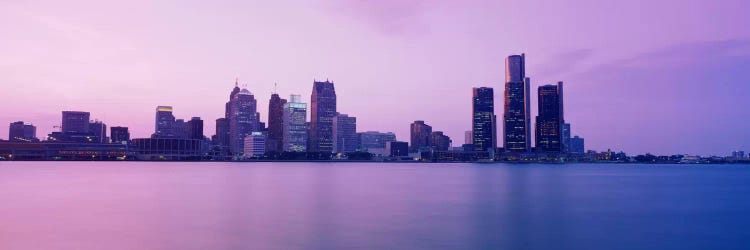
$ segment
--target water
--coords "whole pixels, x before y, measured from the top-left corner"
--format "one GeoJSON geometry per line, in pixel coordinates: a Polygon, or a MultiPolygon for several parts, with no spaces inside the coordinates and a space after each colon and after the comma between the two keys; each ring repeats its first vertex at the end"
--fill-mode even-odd
{"type": "Polygon", "coordinates": [[[0,249],[477,249],[750,249],[750,166],[588,165],[390,164],[370,163],[167,163],[131,162],[0,162],[0,249]]]}

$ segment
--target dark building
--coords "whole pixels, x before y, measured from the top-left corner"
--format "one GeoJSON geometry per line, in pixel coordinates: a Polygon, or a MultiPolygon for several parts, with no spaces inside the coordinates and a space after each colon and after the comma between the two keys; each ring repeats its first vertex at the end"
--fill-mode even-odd
{"type": "Polygon", "coordinates": [[[333,118],[334,140],[334,153],[346,153],[355,152],[357,148],[356,118],[356,117],[345,115],[347,114],[338,114],[333,118]]]}
{"type": "Polygon", "coordinates": [[[218,149],[218,154],[225,156],[229,154],[229,147],[227,142],[229,141],[229,124],[226,118],[216,118],[215,132],[215,136],[211,139],[213,139],[213,143],[218,149]]]}
{"type": "Polygon", "coordinates": [[[284,105],[287,101],[286,99],[282,99],[278,94],[274,93],[271,97],[269,101],[268,126],[268,135],[267,140],[269,147],[267,147],[267,150],[273,152],[283,152],[283,141],[284,127],[283,123],[284,109],[284,105]]]}
{"type": "Polygon", "coordinates": [[[187,139],[188,137],[188,126],[184,119],[176,119],[173,125],[174,137],[177,138],[187,139]]]}
{"type": "Polygon", "coordinates": [[[61,132],[71,134],[84,134],[89,133],[90,114],[89,112],[71,111],[62,111],[62,123],[61,132]]]}
{"type": "Polygon", "coordinates": [[[188,160],[200,160],[207,156],[203,146],[203,141],[199,140],[178,138],[141,138],[132,140],[129,149],[138,160],[165,160],[169,161],[188,160]]]}
{"type": "Polygon", "coordinates": [[[130,136],[128,127],[111,127],[110,130],[110,135],[112,143],[121,144],[125,142],[126,143],[130,141],[130,136]]]}
{"type": "Polygon", "coordinates": [[[187,126],[187,139],[190,139],[203,140],[205,136],[204,135],[204,125],[203,120],[199,117],[192,117],[187,123],[186,128],[187,126]]]}
{"type": "Polygon", "coordinates": [[[538,87],[538,115],[536,118],[536,149],[540,152],[564,152],[563,143],[562,130],[564,122],[563,103],[563,83],[559,81],[557,85],[546,85],[538,87]]]}
{"type": "MultiPolygon", "coordinates": [[[[108,144],[92,143],[48,142],[0,142],[0,158],[14,160],[74,160],[78,161],[93,160],[125,160],[127,153],[127,145],[118,144],[108,144]]],[[[60,131],[55,133],[63,134],[60,131]]]]}
{"type": "Polygon", "coordinates": [[[511,55],[506,60],[506,71],[504,105],[504,114],[503,118],[504,124],[504,147],[506,151],[513,152],[529,152],[531,148],[530,103],[530,80],[525,74],[525,54],[520,55],[511,55]]]}
{"type": "Polygon", "coordinates": [[[98,143],[109,143],[109,139],[106,134],[107,130],[107,125],[100,121],[93,121],[95,122],[90,122],[89,127],[90,134],[92,135],[95,141],[93,142],[98,143]]]}
{"type": "Polygon", "coordinates": [[[409,146],[407,142],[392,141],[388,141],[386,144],[386,151],[388,154],[388,156],[395,157],[408,156],[409,154],[409,146]]]}
{"type": "Polygon", "coordinates": [[[230,150],[231,154],[236,156],[244,154],[244,141],[245,137],[258,130],[257,102],[252,93],[246,89],[242,89],[230,102],[231,109],[229,122],[230,138],[230,150]]]}
{"type": "Polygon", "coordinates": [[[334,137],[333,132],[333,117],[337,115],[336,100],[336,95],[334,85],[334,83],[329,81],[321,82],[314,81],[314,84],[311,97],[311,115],[309,141],[310,146],[308,149],[309,152],[333,152],[334,137]]]}
{"type": "Polygon", "coordinates": [[[102,143],[106,141],[106,126],[100,122],[90,122],[90,112],[70,111],[62,111],[62,124],[60,132],[52,132],[46,140],[60,142],[83,143],[102,143]]]}
{"type": "Polygon", "coordinates": [[[176,138],[175,127],[175,117],[172,112],[173,112],[172,106],[158,106],[156,110],[155,119],[155,131],[152,137],[155,138],[176,138]]]}
{"type": "Polygon", "coordinates": [[[39,141],[36,135],[36,127],[32,125],[28,124],[24,124],[21,120],[10,124],[9,129],[9,141],[14,142],[32,142],[39,141]]]}
{"type": "Polygon", "coordinates": [[[430,144],[433,149],[437,151],[448,151],[450,148],[452,140],[441,131],[435,131],[431,133],[430,140],[430,144]]]}
{"type": "Polygon", "coordinates": [[[473,89],[473,102],[472,133],[471,138],[474,145],[474,150],[484,152],[494,152],[496,147],[496,129],[494,109],[494,94],[492,88],[484,87],[473,89]]]}
{"type": "Polygon", "coordinates": [[[421,150],[429,149],[430,145],[430,141],[432,132],[432,127],[428,125],[423,121],[418,120],[411,124],[410,129],[410,152],[417,152],[421,150]]]}
{"type": "Polygon", "coordinates": [[[570,146],[569,153],[574,154],[582,155],[585,153],[585,149],[584,138],[578,137],[579,136],[574,136],[570,141],[570,146]]]}

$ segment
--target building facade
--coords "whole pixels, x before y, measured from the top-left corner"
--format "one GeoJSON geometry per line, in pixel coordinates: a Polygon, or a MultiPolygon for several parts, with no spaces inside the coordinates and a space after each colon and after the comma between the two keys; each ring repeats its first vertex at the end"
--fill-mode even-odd
{"type": "Polygon", "coordinates": [[[421,150],[425,150],[429,149],[430,145],[430,141],[432,132],[432,127],[428,125],[423,121],[417,120],[411,124],[410,129],[410,152],[417,152],[421,150]]]}
{"type": "Polygon", "coordinates": [[[371,149],[386,149],[386,143],[390,141],[396,141],[396,135],[391,132],[382,133],[377,131],[369,131],[357,133],[358,141],[358,150],[363,151],[370,152],[371,149]]]}
{"type": "Polygon", "coordinates": [[[536,118],[536,149],[540,152],[552,152],[559,153],[564,152],[563,137],[562,133],[564,121],[563,102],[563,83],[558,81],[557,85],[546,85],[538,87],[538,115],[536,118]]]}
{"type": "Polygon", "coordinates": [[[314,81],[313,89],[311,97],[311,110],[310,133],[309,138],[311,147],[307,151],[314,152],[333,152],[334,143],[333,138],[333,118],[337,115],[336,95],[334,83],[329,81],[321,82],[314,81]]]}
{"type": "Polygon", "coordinates": [[[89,133],[90,112],[72,111],[62,111],[62,117],[61,132],[71,134],[82,134],[89,133]]]}
{"type": "Polygon", "coordinates": [[[36,127],[30,124],[25,124],[21,121],[17,121],[19,122],[14,122],[9,124],[9,141],[14,142],[32,142],[39,141],[36,135],[36,127]]]}
{"type": "Polygon", "coordinates": [[[333,153],[348,153],[355,152],[358,146],[357,144],[356,121],[356,117],[350,116],[346,114],[337,114],[333,119],[333,124],[334,146],[333,153]]]}
{"type": "Polygon", "coordinates": [[[269,101],[268,122],[268,139],[269,151],[282,152],[284,151],[283,146],[283,127],[284,105],[288,100],[280,98],[278,94],[274,93],[271,97],[269,101]]]}
{"type": "Polygon", "coordinates": [[[452,142],[450,138],[441,131],[435,131],[431,133],[430,140],[430,146],[431,146],[433,150],[440,151],[447,151],[450,149],[451,145],[452,142]]]}
{"type": "Polygon", "coordinates": [[[525,54],[519,55],[511,55],[506,60],[506,74],[505,85],[503,125],[504,150],[511,152],[529,152],[531,149],[531,134],[530,111],[530,80],[525,74],[525,54]]]}
{"type": "Polygon", "coordinates": [[[128,127],[112,127],[111,126],[110,131],[111,142],[117,144],[121,144],[126,143],[130,141],[130,136],[128,127]]]}
{"type": "Polygon", "coordinates": [[[493,156],[496,146],[496,129],[494,109],[494,93],[492,88],[484,87],[473,89],[472,114],[472,143],[475,151],[490,152],[493,156]]]}
{"type": "Polygon", "coordinates": [[[394,157],[399,157],[408,156],[409,154],[409,146],[407,142],[394,141],[390,141],[386,143],[386,148],[387,156],[394,157]]]}
{"type": "Polygon", "coordinates": [[[261,157],[265,155],[266,151],[266,135],[261,132],[253,132],[245,138],[244,143],[244,157],[261,157]]]}
{"type": "Polygon", "coordinates": [[[173,108],[170,106],[158,106],[156,110],[155,121],[155,131],[152,137],[155,138],[174,138],[175,136],[174,125],[176,120],[173,114],[173,108]]]}
{"type": "Polygon", "coordinates": [[[585,143],[584,138],[582,138],[578,136],[575,136],[571,138],[570,143],[570,148],[569,153],[574,154],[583,155],[585,152],[585,143]]]}
{"type": "Polygon", "coordinates": [[[233,156],[241,156],[244,152],[244,138],[254,132],[258,131],[257,102],[253,94],[248,89],[242,89],[230,102],[231,109],[229,122],[230,138],[230,151],[233,156]]]}
{"type": "Polygon", "coordinates": [[[204,131],[204,125],[203,120],[199,117],[192,117],[187,123],[187,134],[186,138],[189,139],[193,139],[202,140],[205,138],[204,131]]]}
{"type": "Polygon", "coordinates": [[[291,95],[289,101],[283,105],[283,109],[284,113],[283,118],[283,150],[289,152],[306,152],[307,148],[308,140],[306,116],[307,114],[307,104],[301,102],[301,97],[298,95],[291,95]]]}

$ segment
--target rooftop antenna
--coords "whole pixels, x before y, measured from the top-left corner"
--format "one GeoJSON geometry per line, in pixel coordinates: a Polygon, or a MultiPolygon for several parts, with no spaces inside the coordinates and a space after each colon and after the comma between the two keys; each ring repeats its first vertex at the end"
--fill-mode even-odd
{"type": "Polygon", "coordinates": [[[235,83],[235,87],[238,87],[238,77],[236,77],[235,83]]]}
{"type": "Polygon", "coordinates": [[[274,85],[274,89],[273,94],[277,94],[277,84],[275,81],[274,85]]]}

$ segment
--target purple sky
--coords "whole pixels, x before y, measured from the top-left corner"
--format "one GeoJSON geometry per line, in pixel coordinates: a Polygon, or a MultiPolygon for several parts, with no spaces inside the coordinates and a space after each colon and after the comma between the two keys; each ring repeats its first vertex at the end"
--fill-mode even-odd
{"type": "Polygon", "coordinates": [[[207,122],[206,135],[213,135],[215,118],[220,117],[236,76],[257,96],[262,119],[266,120],[268,99],[276,81],[280,95],[301,94],[308,103],[313,78],[335,80],[339,111],[358,117],[358,130],[394,131],[400,140],[408,140],[408,125],[418,118],[451,136],[456,146],[463,142],[463,131],[470,129],[471,87],[487,86],[496,88],[496,113],[502,117],[503,63],[508,54],[527,53],[527,74],[532,78],[533,116],[536,112],[536,86],[565,81],[566,120],[572,123],[573,134],[585,137],[588,149],[603,150],[611,148],[632,153],[679,153],[728,155],[731,150],[750,150],[750,56],[750,1],[609,1],[587,0],[565,1],[414,1],[402,0],[358,1],[161,1],[0,1],[0,138],[7,138],[7,125],[19,119],[36,125],[41,138],[59,124],[61,110],[82,110],[112,126],[129,126],[134,137],[146,137],[152,133],[156,105],[173,105],[178,118],[202,117],[207,122]]]}

